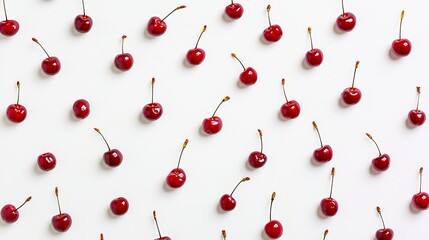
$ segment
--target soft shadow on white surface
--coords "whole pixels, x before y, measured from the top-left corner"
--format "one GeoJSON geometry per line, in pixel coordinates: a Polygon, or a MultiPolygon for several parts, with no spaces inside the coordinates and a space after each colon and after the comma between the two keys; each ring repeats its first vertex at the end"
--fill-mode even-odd
{"type": "Polygon", "coordinates": [[[175,191],[179,189],[176,189],[172,188],[167,184],[168,183],[164,180],[162,184],[163,184],[163,188],[164,192],[170,193],[175,191]]]}
{"type": "Polygon", "coordinates": [[[118,75],[122,73],[123,73],[123,72],[116,68],[114,61],[114,57],[113,60],[113,61],[111,65],[111,72],[112,72],[118,75]]]}
{"type": "MultiPolygon", "coordinates": [[[[62,233],[59,232],[54,229],[51,223],[51,221],[49,221],[48,230],[51,235],[58,236],[62,234],[62,233]]],[[[71,227],[73,227],[72,225],[71,227]]]]}
{"type": "Polygon", "coordinates": [[[44,73],[41,67],[39,67],[38,70],[38,74],[39,78],[45,80],[50,78],[51,76],[48,75],[44,73]]]}
{"type": "Polygon", "coordinates": [[[401,57],[396,55],[391,48],[391,46],[388,51],[388,55],[391,60],[396,60],[394,61],[399,60],[403,57],[401,57]]]}
{"type": "Polygon", "coordinates": [[[274,43],[267,41],[264,37],[262,33],[261,34],[259,40],[259,42],[265,45],[270,45],[274,43]]]}
{"type": "Polygon", "coordinates": [[[340,29],[339,29],[337,24],[335,23],[337,22],[334,22],[333,27],[333,32],[339,35],[342,35],[348,33],[344,31],[343,31],[340,29]]]}
{"type": "Polygon", "coordinates": [[[354,105],[349,105],[345,103],[341,96],[340,95],[338,102],[338,104],[341,108],[346,109],[351,107],[354,105]]]}
{"type": "Polygon", "coordinates": [[[308,64],[305,58],[305,56],[302,60],[301,65],[303,69],[309,70],[313,69],[313,67],[309,65],[308,64]]]}
{"type": "Polygon", "coordinates": [[[7,114],[3,115],[3,122],[5,126],[12,126],[16,124],[11,122],[10,122],[7,117],[6,115],[7,114]]]}
{"type": "MultiPolygon", "coordinates": [[[[41,176],[45,174],[46,172],[40,169],[38,165],[37,160],[33,166],[33,172],[37,175],[41,176]]],[[[54,169],[52,170],[50,171],[52,171],[56,170],[54,169]]]]}
{"type": "Polygon", "coordinates": [[[377,176],[383,173],[384,172],[378,171],[375,169],[374,168],[371,163],[369,166],[369,171],[372,176],[377,176]]]}
{"type": "Polygon", "coordinates": [[[75,28],[74,24],[71,24],[70,29],[70,35],[76,37],[82,36],[82,35],[86,33],[79,33],[75,28]]]}
{"type": "MultiPolygon", "coordinates": [[[[143,34],[144,38],[148,40],[152,40],[156,38],[157,38],[157,37],[150,34],[147,30],[147,24],[144,25],[143,34]]],[[[159,36],[160,37],[163,35],[159,36]]]]}

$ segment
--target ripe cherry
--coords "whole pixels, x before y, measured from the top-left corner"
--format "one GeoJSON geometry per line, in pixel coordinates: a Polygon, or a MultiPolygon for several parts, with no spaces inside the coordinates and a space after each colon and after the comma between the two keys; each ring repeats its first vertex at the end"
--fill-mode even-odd
{"type": "Polygon", "coordinates": [[[269,27],[264,30],[263,33],[264,39],[268,41],[269,42],[276,42],[280,40],[283,34],[283,32],[281,28],[278,24],[272,25],[271,22],[270,15],[271,7],[269,4],[266,9],[267,11],[268,17],[269,27]]]}
{"type": "Polygon", "coordinates": [[[283,117],[287,119],[293,119],[298,117],[300,113],[300,107],[299,103],[295,100],[288,100],[285,89],[285,79],[282,79],[282,86],[284,95],[286,102],[281,107],[280,111],[283,117]]]}
{"type": "Polygon", "coordinates": [[[147,28],[148,33],[154,36],[159,36],[163,35],[166,31],[167,30],[167,26],[165,20],[168,17],[173,13],[178,10],[181,9],[186,8],[186,6],[179,6],[172,11],[166,16],[162,19],[156,16],[153,17],[148,21],[147,28]]]}
{"type": "Polygon", "coordinates": [[[322,63],[323,59],[323,54],[321,50],[313,47],[312,32],[312,31],[311,27],[308,27],[308,31],[310,39],[311,46],[311,50],[307,51],[305,58],[307,64],[312,67],[316,67],[320,65],[322,63]]]}
{"type": "Polygon", "coordinates": [[[335,168],[332,168],[331,173],[331,181],[330,194],[328,198],[325,198],[321,200],[320,205],[321,212],[326,216],[329,217],[335,216],[337,212],[339,207],[338,203],[332,196],[333,185],[335,173],[335,168]]]}
{"type": "Polygon", "coordinates": [[[404,11],[402,11],[400,20],[399,37],[399,38],[393,41],[391,47],[391,49],[396,56],[400,57],[404,57],[409,55],[411,51],[412,47],[411,43],[408,39],[404,38],[402,38],[402,24],[404,16],[404,11]]]}
{"type": "Polygon", "coordinates": [[[98,128],[94,128],[94,130],[100,134],[106,144],[108,148],[108,151],[103,154],[103,158],[105,163],[110,167],[116,167],[120,165],[123,159],[123,156],[121,152],[117,149],[111,149],[108,143],[105,138],[101,132],[98,128]]]}
{"type": "Polygon", "coordinates": [[[18,94],[17,99],[17,103],[15,104],[10,104],[7,109],[6,111],[6,115],[9,121],[13,122],[14,123],[20,123],[25,120],[25,119],[27,115],[27,111],[25,107],[23,105],[19,104],[20,90],[20,83],[21,82],[17,81],[18,94]]]}
{"type": "Polygon", "coordinates": [[[249,165],[254,168],[259,168],[263,166],[264,166],[267,161],[267,157],[263,152],[263,147],[262,132],[259,128],[258,131],[260,140],[260,144],[261,150],[259,151],[254,151],[249,154],[248,161],[249,165]]]}
{"type": "Polygon", "coordinates": [[[221,118],[215,115],[220,106],[226,101],[230,100],[230,96],[226,96],[220,103],[215,110],[211,118],[206,118],[203,120],[202,127],[204,132],[210,135],[216,134],[221,131],[223,124],[221,118]]]}
{"type": "Polygon", "coordinates": [[[51,222],[54,229],[59,232],[64,232],[68,231],[72,224],[72,219],[70,215],[66,213],[62,213],[60,205],[59,198],[58,188],[56,186],[55,190],[55,194],[57,199],[57,203],[59,211],[59,214],[52,217],[51,222]]]}
{"type": "Polygon", "coordinates": [[[381,229],[377,230],[375,236],[377,240],[389,240],[393,239],[394,233],[392,229],[388,228],[385,227],[385,225],[384,220],[382,216],[380,207],[377,207],[377,211],[382,221],[383,227],[383,229],[381,229]]]}
{"type": "Polygon", "coordinates": [[[225,8],[225,14],[230,18],[234,20],[241,18],[241,17],[243,14],[244,10],[242,5],[238,3],[234,3],[234,2],[235,1],[231,0],[231,4],[227,5],[225,8]]]}
{"type": "Polygon", "coordinates": [[[76,31],[77,31],[81,33],[86,33],[90,31],[92,27],[93,23],[93,21],[91,17],[87,15],[86,16],[84,0],[82,0],[83,14],[81,15],[77,15],[74,20],[74,24],[76,31]]]}
{"type": "Polygon", "coordinates": [[[353,77],[352,86],[348,88],[344,89],[341,95],[343,102],[348,105],[353,105],[357,104],[360,100],[362,95],[360,90],[359,89],[354,87],[356,73],[358,66],[360,62],[358,60],[355,65],[355,67],[353,77]]]}
{"type": "Polygon", "coordinates": [[[124,35],[122,37],[122,53],[117,55],[116,56],[114,62],[115,65],[118,70],[122,71],[126,71],[130,70],[133,65],[134,60],[131,54],[129,53],[124,53],[124,41],[127,37],[128,36],[124,35]]]}
{"type": "Polygon", "coordinates": [[[112,213],[115,215],[119,216],[123,215],[128,212],[129,207],[129,203],[127,199],[123,197],[119,197],[114,199],[113,199],[110,204],[110,208],[112,213]]]}
{"type": "Polygon", "coordinates": [[[14,205],[10,204],[5,205],[1,210],[1,217],[3,221],[9,224],[16,222],[19,218],[19,212],[18,210],[22,207],[28,202],[30,201],[32,197],[31,196],[27,198],[24,203],[22,203],[17,209],[14,205]]]}
{"type": "Polygon", "coordinates": [[[252,85],[256,83],[257,79],[257,72],[251,67],[245,68],[243,64],[240,60],[236,55],[235,53],[231,53],[231,56],[236,59],[238,60],[238,61],[241,65],[243,69],[243,72],[241,73],[239,78],[241,83],[242,83],[245,85],[252,85]]]}
{"type": "Polygon", "coordinates": [[[163,108],[161,104],[153,101],[154,90],[155,78],[152,78],[152,85],[151,83],[152,94],[151,103],[146,104],[143,109],[142,112],[145,117],[149,120],[154,121],[158,119],[162,116],[163,112],[163,108]]]}
{"type": "Polygon", "coordinates": [[[187,138],[183,144],[182,149],[183,150],[181,150],[178,162],[177,167],[172,170],[171,171],[168,175],[166,179],[166,183],[172,188],[179,188],[183,186],[185,184],[186,180],[186,175],[183,169],[179,168],[183,152],[187,145],[189,141],[187,138]]]}
{"type": "Polygon", "coordinates": [[[348,32],[353,30],[356,24],[356,18],[354,14],[350,12],[345,12],[344,7],[344,0],[342,0],[342,14],[337,18],[336,23],[339,29],[343,31],[348,32]]]}
{"type": "Polygon", "coordinates": [[[88,101],[84,99],[78,99],[80,100],[76,100],[72,107],[73,109],[74,115],[75,117],[80,119],[84,119],[88,117],[90,113],[90,106],[88,101]]]}
{"type": "Polygon", "coordinates": [[[316,130],[318,135],[321,146],[321,147],[314,150],[313,155],[313,159],[318,162],[320,163],[324,163],[328,162],[332,159],[333,155],[333,151],[330,145],[323,145],[320,133],[317,125],[315,121],[313,121],[313,126],[316,130]]]}
{"type": "Polygon", "coordinates": [[[324,231],[323,240],[325,240],[328,234],[329,230],[327,229],[324,231]]]}
{"type": "Polygon", "coordinates": [[[378,145],[371,135],[368,133],[366,133],[367,137],[371,139],[375,144],[378,150],[379,154],[379,156],[373,159],[372,162],[372,166],[375,170],[380,171],[385,171],[389,168],[390,164],[390,158],[388,154],[382,154],[378,145]]]}
{"type": "Polygon", "coordinates": [[[44,59],[41,64],[41,67],[44,73],[48,75],[55,75],[59,72],[61,68],[61,64],[59,59],[58,58],[54,56],[50,56],[45,49],[39,42],[36,38],[32,38],[32,40],[40,46],[47,56],[48,57],[44,59]]]}
{"type": "Polygon", "coordinates": [[[56,158],[53,153],[47,152],[38,156],[37,162],[40,169],[44,171],[49,171],[55,168],[56,164],[56,158]]]}
{"type": "Polygon", "coordinates": [[[419,172],[420,178],[420,188],[419,193],[414,194],[412,198],[412,202],[414,207],[421,210],[425,210],[429,208],[429,194],[425,192],[422,192],[422,178],[423,168],[421,167],[419,172]]]}
{"type": "Polygon", "coordinates": [[[236,206],[236,201],[232,196],[235,191],[239,185],[243,182],[250,180],[250,178],[249,177],[245,177],[237,184],[231,193],[232,194],[224,194],[220,199],[220,207],[225,211],[232,211],[236,206]]]}
{"type": "Polygon", "coordinates": [[[162,237],[159,227],[156,214],[156,211],[153,211],[153,217],[155,221],[157,229],[159,236],[159,238],[154,239],[156,240],[171,240],[171,238],[167,236],[162,237]]]}
{"type": "Polygon", "coordinates": [[[281,237],[283,232],[283,227],[279,220],[272,220],[272,216],[271,215],[273,202],[276,196],[276,194],[277,193],[273,192],[271,197],[270,212],[270,221],[265,225],[264,230],[268,237],[269,237],[272,239],[277,239],[281,237]]]}
{"type": "Polygon", "coordinates": [[[19,28],[19,23],[15,20],[8,19],[6,9],[5,0],[3,0],[3,4],[5,16],[5,20],[1,21],[0,22],[0,34],[1,32],[4,36],[8,36],[9,37],[14,35],[18,32],[19,28]]]}
{"type": "Polygon", "coordinates": [[[423,125],[426,119],[426,117],[425,113],[421,110],[419,110],[420,94],[420,87],[417,87],[417,90],[418,96],[416,109],[411,110],[408,114],[408,121],[411,125],[415,127],[423,125]]]}
{"type": "Polygon", "coordinates": [[[207,27],[208,26],[204,25],[203,29],[200,34],[195,46],[195,48],[189,50],[186,55],[186,59],[189,64],[194,65],[198,65],[202,63],[205,58],[205,52],[203,49],[199,48],[198,47],[199,42],[203,33],[206,31],[207,27]]]}

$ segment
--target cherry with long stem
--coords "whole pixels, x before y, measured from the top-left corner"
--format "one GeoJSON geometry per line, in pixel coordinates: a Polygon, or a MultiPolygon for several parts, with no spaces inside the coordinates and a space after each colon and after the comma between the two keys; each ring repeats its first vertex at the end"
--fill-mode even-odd
{"type": "Polygon", "coordinates": [[[155,102],[153,101],[154,97],[154,92],[155,78],[152,78],[151,85],[151,103],[155,102]]]}
{"type": "Polygon", "coordinates": [[[167,18],[173,13],[178,10],[186,8],[186,6],[182,5],[183,6],[179,6],[177,7],[164,17],[161,21],[162,22],[167,18]]]}
{"type": "Polygon", "coordinates": [[[260,151],[260,155],[264,154],[263,153],[263,141],[262,137],[263,135],[261,130],[259,128],[258,130],[260,141],[260,146],[261,150],[260,151]]]}
{"type": "Polygon", "coordinates": [[[360,61],[356,61],[355,65],[355,69],[354,70],[352,84],[351,88],[353,89],[354,87],[355,79],[357,70],[360,63],[360,61]]]}
{"type": "Polygon", "coordinates": [[[111,151],[111,149],[107,141],[104,136],[98,128],[94,128],[95,131],[100,134],[100,135],[103,139],[107,146],[109,151],[111,151]]]}
{"type": "Polygon", "coordinates": [[[379,156],[383,155],[382,154],[380,149],[377,143],[374,139],[371,134],[367,133],[366,134],[369,139],[373,141],[376,146],[379,153],[379,156]]]}
{"type": "Polygon", "coordinates": [[[314,50],[312,36],[312,28],[310,27],[308,27],[308,32],[310,40],[311,46],[311,50],[314,50]]]}
{"type": "Polygon", "coordinates": [[[165,239],[171,240],[170,239],[169,237],[165,237],[163,238],[161,234],[157,219],[156,211],[153,211],[153,216],[157,229],[159,237],[158,239],[160,240],[165,239]]]}
{"type": "Polygon", "coordinates": [[[269,26],[271,27],[272,26],[270,17],[271,5],[268,5],[266,9],[268,18],[269,26]]]}
{"type": "Polygon", "coordinates": [[[248,181],[251,179],[248,177],[246,177],[241,180],[240,181],[234,188],[230,194],[231,197],[235,191],[240,184],[244,182],[248,181]]]}
{"type": "Polygon", "coordinates": [[[283,93],[287,104],[289,101],[286,94],[285,87],[285,80],[283,77],[282,82],[282,87],[283,93]]]}
{"type": "Polygon", "coordinates": [[[122,54],[124,54],[124,42],[127,37],[127,35],[124,35],[121,37],[122,41],[121,39],[121,44],[122,54]]]}
{"type": "Polygon", "coordinates": [[[229,98],[231,97],[227,96],[226,97],[222,99],[222,100],[217,107],[212,115],[212,118],[216,116],[215,115],[217,111],[223,103],[231,99],[229,98]]]}
{"type": "Polygon", "coordinates": [[[5,17],[5,20],[8,21],[8,18],[6,9],[5,0],[3,0],[3,5],[5,17]]]}
{"type": "Polygon", "coordinates": [[[399,39],[402,39],[402,24],[405,12],[404,13],[404,9],[401,13],[400,19],[399,34],[399,39]]]}
{"type": "Polygon", "coordinates": [[[269,221],[272,221],[272,208],[274,200],[276,196],[276,192],[273,192],[271,198],[270,206],[269,215],[269,221]]]}
{"type": "Polygon", "coordinates": [[[60,216],[62,214],[61,207],[59,199],[59,194],[58,187],[55,187],[55,193],[57,201],[57,204],[60,216]]]}
{"type": "Polygon", "coordinates": [[[237,56],[235,53],[231,53],[231,56],[237,60],[240,64],[242,66],[243,70],[246,70],[246,68],[239,58],[237,56]]]}
{"type": "Polygon", "coordinates": [[[419,107],[420,97],[421,92],[420,87],[416,87],[417,92],[418,96],[417,100],[416,111],[419,111],[419,107]]]}
{"type": "Polygon", "coordinates": [[[334,166],[331,170],[331,182],[330,191],[329,198],[332,198],[333,189],[334,181],[335,174],[335,170],[334,166]]]}
{"type": "Polygon", "coordinates": [[[419,171],[419,193],[422,193],[422,181],[423,167],[421,167],[419,171]]]}
{"type": "Polygon", "coordinates": [[[17,97],[17,101],[16,105],[19,105],[20,93],[20,83],[21,82],[17,81],[17,86],[18,92],[17,97]]]}
{"type": "Polygon", "coordinates": [[[381,208],[377,206],[376,210],[377,210],[378,215],[379,215],[382,222],[383,228],[384,229],[386,229],[384,220],[381,212],[381,208]]]}
{"type": "Polygon", "coordinates": [[[44,45],[41,45],[39,41],[35,38],[32,38],[32,41],[36,43],[40,46],[47,56],[49,59],[51,57],[43,46],[44,45]]]}
{"type": "Polygon", "coordinates": [[[207,29],[207,27],[208,26],[204,25],[202,30],[195,45],[195,48],[193,49],[197,49],[198,47],[198,45],[203,34],[207,29]]]}
{"type": "Polygon", "coordinates": [[[86,13],[84,0],[82,0],[82,1],[83,15],[86,16],[86,13]]]}
{"type": "Polygon", "coordinates": [[[315,121],[312,122],[314,129],[316,129],[319,139],[321,147],[322,147],[324,146],[322,140],[321,135],[319,131],[318,126],[315,121]]]}
{"type": "Polygon", "coordinates": [[[182,156],[183,153],[185,148],[186,148],[188,143],[190,142],[188,141],[190,140],[186,139],[183,144],[182,147],[179,157],[178,163],[176,169],[176,173],[180,172],[179,171],[179,168],[182,156]]]}

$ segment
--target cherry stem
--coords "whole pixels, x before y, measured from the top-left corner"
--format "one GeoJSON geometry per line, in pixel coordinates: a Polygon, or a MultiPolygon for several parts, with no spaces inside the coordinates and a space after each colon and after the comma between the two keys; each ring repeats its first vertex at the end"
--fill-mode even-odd
{"type": "Polygon", "coordinates": [[[315,49],[313,47],[312,33],[312,31],[311,27],[308,27],[308,31],[310,39],[311,45],[311,50],[315,49]]]}
{"type": "Polygon", "coordinates": [[[376,208],[379,215],[382,221],[383,229],[386,229],[385,224],[383,217],[381,213],[381,211],[380,207],[378,207],[376,208]]]}
{"type": "Polygon", "coordinates": [[[399,35],[399,39],[401,39],[402,29],[402,24],[404,16],[404,9],[401,13],[400,22],[399,35]]]}
{"type": "Polygon", "coordinates": [[[49,59],[50,56],[43,46],[42,46],[36,38],[32,38],[32,41],[36,42],[42,49],[48,57],[49,59]]]}
{"type": "Polygon", "coordinates": [[[354,88],[355,78],[358,66],[359,66],[360,61],[356,61],[354,72],[353,76],[352,87],[350,88],[354,88]]]}
{"type": "Polygon", "coordinates": [[[124,54],[124,41],[127,37],[128,36],[124,35],[122,37],[122,54],[124,54]]]}
{"type": "Polygon", "coordinates": [[[335,168],[333,167],[331,171],[331,182],[330,193],[329,198],[330,198],[332,197],[333,187],[335,172],[335,168]]]}
{"type": "Polygon", "coordinates": [[[269,26],[271,27],[272,26],[271,22],[270,15],[271,6],[269,4],[266,9],[267,11],[269,26]]]}
{"type": "Polygon", "coordinates": [[[271,198],[270,209],[270,213],[269,218],[271,222],[272,219],[272,208],[273,202],[276,196],[276,194],[277,193],[273,192],[271,198]]]}
{"type": "Polygon", "coordinates": [[[20,94],[20,83],[18,80],[17,82],[18,93],[17,98],[17,106],[19,104],[20,94]]]}
{"type": "Polygon", "coordinates": [[[83,14],[85,16],[86,16],[85,5],[84,0],[82,0],[83,14]]]}
{"type": "Polygon", "coordinates": [[[261,151],[260,150],[261,155],[263,151],[263,142],[262,138],[263,134],[262,136],[262,132],[259,128],[258,131],[260,139],[261,151]]]}
{"type": "Polygon", "coordinates": [[[289,102],[286,94],[285,87],[285,80],[283,77],[282,82],[282,86],[284,95],[286,102],[289,102]]]}
{"type": "Polygon", "coordinates": [[[195,49],[197,49],[198,45],[203,33],[206,31],[207,27],[205,24],[199,36],[195,46],[195,49]]]}
{"type": "Polygon", "coordinates": [[[343,16],[345,14],[344,5],[344,0],[340,1],[342,2],[342,8],[343,16]]]}
{"type": "Polygon", "coordinates": [[[151,102],[153,103],[154,102],[153,98],[154,100],[154,89],[155,79],[153,76],[151,84],[151,93],[152,91],[151,96],[151,102]]]}
{"type": "Polygon", "coordinates": [[[323,240],[325,240],[328,233],[329,232],[327,228],[324,232],[324,235],[323,240]]]}
{"type": "Polygon", "coordinates": [[[366,134],[368,137],[369,138],[374,142],[378,150],[379,154],[380,157],[382,155],[379,147],[377,143],[373,138],[371,134],[367,133],[366,134]]]}
{"type": "Polygon", "coordinates": [[[222,236],[224,240],[226,240],[226,237],[227,235],[225,230],[222,230],[222,236]]]}
{"type": "Polygon", "coordinates": [[[31,196],[29,197],[17,208],[15,209],[18,210],[22,207],[33,198],[31,196]]]}
{"type": "Polygon", "coordinates": [[[109,150],[110,152],[111,150],[111,149],[107,141],[104,136],[98,128],[94,128],[94,130],[100,134],[107,146],[109,150]]]}
{"type": "Polygon", "coordinates": [[[235,187],[232,191],[230,195],[231,197],[237,188],[242,182],[248,181],[251,179],[248,177],[246,177],[241,180],[240,181],[235,187]]]}
{"type": "Polygon", "coordinates": [[[227,96],[224,98],[223,99],[217,107],[214,112],[212,116],[212,119],[214,117],[216,113],[219,108],[224,102],[229,100],[230,98],[231,97],[227,96]]]}
{"type": "Polygon", "coordinates": [[[421,91],[420,92],[420,87],[416,87],[418,95],[417,103],[416,110],[417,111],[418,111],[420,99],[420,95],[421,91]]]}
{"type": "Polygon", "coordinates": [[[189,141],[187,138],[183,144],[181,152],[179,158],[176,170],[177,173],[180,165],[180,164],[183,152],[187,145],[189,141]]]}
{"type": "Polygon", "coordinates": [[[6,22],[8,19],[8,18],[6,10],[5,0],[3,0],[3,4],[5,16],[6,22]]]}
{"type": "Polygon", "coordinates": [[[59,211],[59,214],[62,214],[61,208],[60,204],[59,197],[58,187],[55,187],[55,194],[57,199],[57,203],[59,211]]]}
{"type": "Polygon", "coordinates": [[[102,233],[100,235],[100,240],[104,240],[104,237],[102,233]]]}
{"type": "Polygon", "coordinates": [[[231,56],[237,60],[238,60],[238,61],[241,65],[243,68],[244,71],[246,69],[242,62],[241,61],[236,55],[235,53],[231,53],[231,56]]]}
{"type": "Polygon", "coordinates": [[[178,10],[181,9],[185,8],[187,7],[183,5],[178,7],[177,7],[162,19],[161,22],[162,22],[173,13],[178,10]]]}
{"type": "Polygon", "coordinates": [[[159,236],[160,240],[162,238],[161,235],[161,234],[158,223],[156,215],[156,211],[153,211],[153,217],[155,221],[157,229],[159,236]]]}
{"type": "Polygon", "coordinates": [[[311,122],[313,123],[313,127],[316,129],[319,139],[321,146],[322,148],[323,146],[323,145],[320,133],[317,125],[315,121],[311,122]]]}
{"type": "Polygon", "coordinates": [[[422,181],[423,167],[421,167],[419,173],[420,177],[419,175],[420,179],[420,186],[419,193],[423,192],[422,191],[422,181]]]}

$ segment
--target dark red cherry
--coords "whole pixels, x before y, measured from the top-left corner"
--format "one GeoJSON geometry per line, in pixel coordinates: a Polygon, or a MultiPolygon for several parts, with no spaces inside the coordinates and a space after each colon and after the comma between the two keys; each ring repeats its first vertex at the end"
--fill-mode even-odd
{"type": "Polygon", "coordinates": [[[393,41],[391,47],[392,51],[396,56],[400,57],[404,57],[409,55],[411,51],[412,47],[411,43],[408,39],[402,38],[402,24],[404,16],[404,11],[401,12],[400,25],[399,34],[399,38],[393,41]]]}
{"type": "Polygon", "coordinates": [[[129,203],[127,199],[123,197],[119,197],[114,199],[113,199],[110,204],[110,207],[111,211],[113,214],[118,216],[123,215],[128,212],[129,207],[129,203]]]}
{"type": "Polygon", "coordinates": [[[47,58],[46,58],[42,61],[41,66],[43,72],[48,75],[55,75],[59,72],[61,68],[61,64],[59,59],[58,58],[54,56],[50,56],[45,49],[39,42],[36,38],[32,38],[32,40],[40,46],[47,56],[47,58]]]}
{"type": "Polygon", "coordinates": [[[206,31],[207,27],[206,25],[205,25],[199,36],[199,37],[195,46],[196,47],[187,51],[186,58],[187,62],[192,65],[198,65],[202,63],[205,58],[205,52],[203,49],[199,48],[198,47],[199,42],[203,33],[206,31]]]}
{"type": "Polygon", "coordinates": [[[272,212],[272,206],[274,199],[276,195],[274,191],[271,198],[270,211],[270,221],[265,225],[264,230],[267,236],[271,238],[272,239],[277,239],[281,237],[283,233],[283,227],[279,220],[272,220],[271,214],[272,212]]]}
{"type": "Polygon", "coordinates": [[[354,14],[350,12],[345,12],[338,16],[336,23],[339,29],[343,31],[348,32],[353,30],[356,24],[356,18],[354,14]]]}
{"type": "Polygon", "coordinates": [[[248,160],[249,165],[254,168],[259,168],[265,165],[267,161],[267,157],[263,152],[263,145],[262,136],[262,132],[259,128],[258,131],[260,140],[260,144],[261,150],[259,151],[254,151],[249,155],[248,160]]]}
{"type": "Polygon", "coordinates": [[[225,211],[232,211],[236,206],[236,201],[232,196],[235,191],[239,185],[243,182],[250,180],[250,178],[249,177],[245,177],[237,184],[231,193],[232,194],[224,194],[220,199],[220,207],[225,211]]]}
{"type": "Polygon", "coordinates": [[[372,165],[375,170],[380,171],[385,171],[389,168],[390,164],[390,158],[388,154],[382,154],[378,145],[371,135],[368,133],[365,134],[375,143],[375,144],[378,150],[379,154],[380,155],[372,160],[372,165]]]}
{"type": "Polygon", "coordinates": [[[162,19],[158,18],[160,17],[155,16],[149,19],[147,26],[147,29],[148,33],[154,36],[159,36],[163,35],[166,31],[167,30],[167,26],[165,20],[168,17],[177,10],[182,9],[187,7],[185,6],[179,6],[172,11],[166,16],[162,19]]]}
{"type": "Polygon", "coordinates": [[[413,206],[420,210],[425,210],[429,208],[429,194],[425,192],[422,192],[422,180],[423,168],[421,167],[419,172],[420,180],[420,188],[419,192],[413,195],[412,200],[413,206]]]}
{"type": "Polygon", "coordinates": [[[245,85],[252,85],[256,83],[257,79],[257,74],[256,70],[251,67],[246,68],[241,61],[236,55],[235,53],[231,53],[231,56],[236,59],[238,60],[238,61],[241,65],[243,69],[243,71],[240,75],[239,78],[241,83],[242,83],[245,85]]]}
{"type": "Polygon", "coordinates": [[[56,158],[53,153],[47,152],[38,156],[37,161],[39,168],[44,171],[49,171],[55,168],[56,164],[56,158]]]}
{"type": "Polygon", "coordinates": [[[408,115],[408,121],[411,125],[416,127],[419,126],[423,125],[426,119],[426,116],[424,112],[420,110],[419,111],[420,93],[420,87],[417,87],[418,98],[417,103],[416,109],[411,110],[408,115]]]}
{"type": "Polygon", "coordinates": [[[182,149],[179,158],[178,163],[176,168],[172,169],[168,175],[167,176],[166,181],[167,185],[171,187],[172,188],[179,188],[183,186],[185,184],[186,180],[186,175],[183,169],[180,168],[180,164],[183,152],[187,145],[189,141],[190,140],[186,139],[182,146],[182,149]]]}
{"type": "Polygon", "coordinates": [[[167,236],[162,236],[159,228],[158,222],[157,220],[156,211],[153,211],[153,217],[155,221],[157,229],[159,236],[159,238],[154,239],[157,240],[171,240],[171,238],[167,236]]]}
{"type": "Polygon", "coordinates": [[[234,20],[241,18],[241,17],[243,14],[244,10],[242,5],[238,3],[234,3],[233,0],[231,0],[231,4],[227,5],[225,8],[225,14],[230,18],[234,20]]]}
{"type": "Polygon", "coordinates": [[[68,231],[72,224],[72,219],[70,215],[66,213],[62,213],[61,210],[59,199],[58,189],[56,186],[55,191],[55,192],[57,199],[57,201],[59,212],[60,213],[52,217],[51,222],[52,225],[55,230],[59,232],[64,232],[68,231]]]}
{"type": "Polygon", "coordinates": [[[217,107],[212,116],[212,117],[203,119],[202,128],[204,132],[210,135],[216,134],[221,131],[223,124],[221,118],[220,118],[216,116],[215,115],[217,111],[222,104],[224,102],[229,100],[231,98],[228,96],[226,97],[225,97],[217,107]]]}
{"type": "Polygon", "coordinates": [[[109,145],[104,136],[98,128],[94,128],[95,131],[99,133],[105,142],[108,148],[108,151],[103,154],[103,159],[107,166],[112,167],[116,167],[120,165],[123,159],[123,156],[121,152],[117,149],[111,149],[109,145]]]}
{"type": "Polygon", "coordinates": [[[313,159],[318,162],[320,163],[324,163],[328,162],[332,159],[333,155],[333,151],[330,145],[323,145],[321,137],[317,124],[313,121],[313,126],[316,130],[318,134],[319,139],[321,146],[321,147],[314,150],[313,155],[313,159]]]}
{"type": "Polygon", "coordinates": [[[153,102],[153,94],[154,90],[155,78],[152,78],[152,99],[151,103],[146,104],[143,109],[142,111],[144,116],[146,117],[146,119],[153,121],[158,119],[162,116],[163,112],[163,108],[161,104],[159,103],[153,102]]]}
{"type": "Polygon", "coordinates": [[[80,119],[84,119],[88,117],[90,113],[90,106],[88,101],[84,99],[78,99],[80,100],[76,100],[72,107],[74,114],[75,117],[80,119]]]}
{"type": "Polygon", "coordinates": [[[3,0],[3,4],[5,16],[5,20],[1,21],[0,22],[0,33],[4,35],[5,36],[9,37],[14,35],[18,32],[19,28],[19,23],[15,20],[8,19],[5,2],[5,0],[3,0]]]}
{"type": "Polygon", "coordinates": [[[343,102],[348,105],[353,105],[357,104],[360,100],[362,95],[360,90],[358,88],[354,87],[356,73],[360,62],[358,60],[355,65],[354,73],[353,77],[352,86],[345,89],[343,91],[341,95],[343,102]]]}
{"type": "Polygon", "coordinates": [[[323,59],[323,54],[321,50],[313,47],[312,35],[312,31],[311,27],[308,27],[308,31],[310,39],[311,45],[311,50],[307,51],[305,58],[307,64],[312,67],[316,67],[320,65],[322,63],[323,59]]]}
{"type": "Polygon", "coordinates": [[[285,79],[282,79],[282,85],[284,96],[286,101],[287,102],[282,105],[280,110],[283,117],[287,119],[293,119],[298,117],[300,113],[300,106],[298,102],[294,100],[288,100],[285,89],[285,79]]]}
{"type": "Polygon", "coordinates": [[[81,33],[85,33],[89,32],[92,27],[93,23],[93,21],[91,17],[87,15],[86,16],[84,0],[82,0],[83,13],[82,15],[78,15],[75,17],[74,24],[76,31],[80,32],[81,33]]]}
{"type": "Polygon", "coordinates": [[[336,200],[332,198],[333,183],[335,174],[335,168],[332,168],[331,173],[331,182],[330,193],[329,197],[322,199],[320,203],[320,209],[324,216],[331,217],[333,216],[337,213],[339,206],[336,200]]]}
{"type": "Polygon", "coordinates": [[[128,36],[124,35],[122,37],[122,53],[117,55],[116,56],[114,62],[115,65],[118,70],[122,71],[126,71],[130,70],[133,65],[134,61],[133,56],[129,53],[124,53],[124,41],[126,37],[128,36]]]}
{"type": "Polygon", "coordinates": [[[271,24],[270,13],[271,7],[269,4],[267,7],[268,20],[269,22],[269,27],[264,30],[263,33],[264,39],[268,41],[269,42],[276,42],[280,40],[283,34],[282,28],[277,24],[273,25],[271,24]]]}
{"type": "Polygon", "coordinates": [[[392,229],[388,228],[385,227],[384,219],[383,218],[381,214],[381,210],[380,207],[377,207],[377,211],[382,221],[383,227],[382,229],[377,230],[375,235],[376,239],[377,240],[389,240],[393,239],[394,233],[392,229]]]}
{"type": "Polygon", "coordinates": [[[6,111],[6,115],[9,121],[13,122],[14,123],[20,123],[25,120],[25,119],[27,115],[27,111],[25,107],[23,105],[19,104],[20,96],[20,83],[21,82],[17,81],[18,94],[17,95],[17,103],[15,104],[10,104],[7,109],[6,111]]]}
{"type": "Polygon", "coordinates": [[[14,205],[10,204],[5,205],[1,210],[0,214],[3,221],[9,224],[16,222],[19,218],[19,212],[18,210],[28,202],[31,200],[31,196],[27,198],[24,203],[22,203],[17,209],[14,205]]]}

